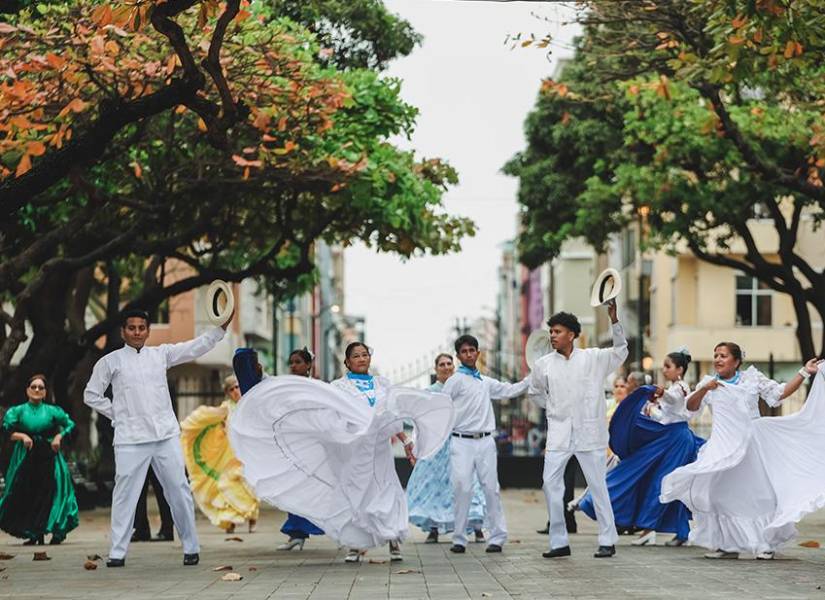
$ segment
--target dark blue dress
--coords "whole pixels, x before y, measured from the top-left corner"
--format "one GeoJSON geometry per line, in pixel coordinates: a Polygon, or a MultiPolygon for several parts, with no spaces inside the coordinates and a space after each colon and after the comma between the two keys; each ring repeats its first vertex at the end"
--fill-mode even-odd
{"type": "MultiPolygon", "coordinates": [[[[656,388],[652,386],[643,386],[632,393],[618,406],[610,422],[610,447],[622,461],[606,475],[607,484],[616,524],[621,527],[633,527],[673,533],[680,539],[688,539],[690,512],[681,502],[676,501],[665,504],[659,502],[662,479],[676,469],[696,460],[698,450],[705,441],[694,434],[685,422],[664,425],[642,414],[641,410],[651,397],[656,388]]],[[[588,492],[579,504],[580,509],[591,518],[596,519],[591,497],[588,492]]]]}

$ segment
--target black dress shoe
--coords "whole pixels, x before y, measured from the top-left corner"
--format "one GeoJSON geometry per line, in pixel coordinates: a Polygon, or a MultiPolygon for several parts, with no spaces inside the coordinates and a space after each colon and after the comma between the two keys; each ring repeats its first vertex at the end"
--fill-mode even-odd
{"type": "Polygon", "coordinates": [[[125,565],[125,558],[121,559],[109,558],[106,563],[107,568],[108,567],[124,567],[125,565]]]}
{"type": "Polygon", "coordinates": [[[450,549],[451,552],[456,553],[464,553],[466,552],[466,548],[462,545],[454,544],[450,549]]]}
{"type": "Polygon", "coordinates": [[[615,555],[616,552],[614,544],[609,546],[599,546],[597,550],[594,554],[594,558],[600,558],[611,557],[615,555]]]}
{"type": "Polygon", "coordinates": [[[543,553],[542,556],[545,558],[551,558],[566,557],[571,555],[571,550],[569,546],[565,546],[563,547],[555,548],[543,553]]]}
{"type": "Polygon", "coordinates": [[[183,563],[184,566],[193,566],[199,563],[199,553],[194,553],[192,554],[184,554],[183,563]]]}
{"type": "Polygon", "coordinates": [[[502,551],[502,546],[497,544],[490,544],[486,547],[485,552],[488,553],[501,553],[502,551]]]}
{"type": "Polygon", "coordinates": [[[134,532],[131,537],[131,542],[145,542],[151,540],[151,535],[148,533],[142,533],[134,532]]]}
{"type": "Polygon", "coordinates": [[[545,528],[537,530],[536,529],[536,533],[544,535],[549,535],[549,521],[548,521],[545,528]]]}
{"type": "Polygon", "coordinates": [[[175,540],[173,534],[166,533],[160,532],[153,537],[152,537],[150,541],[155,542],[170,542],[175,540]]]}

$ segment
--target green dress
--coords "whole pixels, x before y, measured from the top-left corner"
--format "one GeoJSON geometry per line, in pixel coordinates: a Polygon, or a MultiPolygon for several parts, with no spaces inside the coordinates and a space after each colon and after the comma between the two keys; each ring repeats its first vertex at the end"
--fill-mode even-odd
{"type": "Polygon", "coordinates": [[[52,438],[59,432],[64,438],[74,429],[75,424],[64,410],[59,407],[43,402],[36,404],[28,402],[10,408],[5,415],[2,426],[3,434],[8,435],[17,432],[28,434],[34,442],[31,449],[27,450],[22,441],[16,441],[5,477],[6,483],[4,494],[0,500],[0,529],[16,537],[36,539],[47,533],[51,533],[53,542],[62,541],[68,532],[77,527],[79,521],[78,508],[71,476],[66,462],[61,452],[55,453],[50,446],[52,438]]]}

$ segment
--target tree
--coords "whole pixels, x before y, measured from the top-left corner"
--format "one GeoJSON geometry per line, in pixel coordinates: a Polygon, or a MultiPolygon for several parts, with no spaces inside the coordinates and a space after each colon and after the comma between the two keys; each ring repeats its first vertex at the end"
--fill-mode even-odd
{"type": "Polygon", "coordinates": [[[527,264],[536,265],[555,255],[564,239],[581,235],[599,249],[643,208],[649,215],[649,245],[667,248],[682,242],[701,260],[743,271],[792,299],[797,319],[797,338],[804,358],[816,355],[809,307],[825,319],[825,265],[808,263],[796,247],[804,228],[818,228],[825,215],[825,191],[821,182],[825,165],[825,122],[823,118],[823,17],[817,2],[739,1],[730,2],[673,0],[657,2],[587,2],[579,18],[585,28],[574,61],[559,81],[544,81],[536,107],[527,120],[528,148],[510,161],[505,171],[520,178],[519,199],[524,208],[521,246],[527,264]],[[756,245],[752,218],[756,205],[770,217],[778,242],[775,251],[766,252],[756,245]],[[744,254],[730,253],[732,243],[744,243],[744,254]]]}
{"type": "MultiPolygon", "coordinates": [[[[441,206],[442,191],[457,179],[454,171],[438,159],[422,160],[389,144],[390,136],[411,134],[417,110],[400,100],[400,82],[357,67],[341,71],[318,60],[323,51],[311,33],[288,19],[274,18],[264,6],[253,5],[226,27],[220,59],[221,78],[243,93],[243,101],[231,99],[238,112],[230,126],[225,108],[231,106],[216,84],[148,118],[127,123],[111,135],[96,159],[82,168],[76,163],[68,172],[12,210],[0,228],[0,293],[11,309],[0,312],[0,376],[3,404],[17,401],[22,379],[35,370],[52,375],[56,398],[76,416],[85,410],[80,397],[89,367],[100,353],[117,344],[119,314],[128,307],[141,306],[153,311],[167,299],[219,277],[233,282],[252,276],[266,282],[274,294],[292,294],[314,283],[313,244],[320,239],[346,244],[358,239],[376,248],[408,257],[424,252],[441,253],[457,250],[460,239],[474,230],[469,220],[447,216],[441,206]],[[11,357],[28,335],[31,339],[20,368],[12,368],[11,357]],[[187,272],[169,272],[172,264],[186,264],[187,272]],[[215,113],[206,108],[211,101],[220,109],[215,113]],[[87,327],[90,312],[97,320],[87,327]]],[[[169,54],[166,38],[113,23],[108,4],[66,3],[40,7],[37,17],[23,11],[6,25],[8,36],[0,52],[0,70],[15,70],[0,87],[0,111],[11,119],[0,155],[9,179],[19,180],[77,136],[82,138],[101,121],[92,108],[112,101],[115,112],[174,84],[181,53],[169,54]],[[63,42],[68,50],[58,56],[53,49],[63,42]]],[[[178,16],[180,30],[194,32],[189,58],[194,65],[207,64],[219,21],[201,10],[178,16]]],[[[143,13],[129,12],[129,19],[144,19],[143,13]]]]}

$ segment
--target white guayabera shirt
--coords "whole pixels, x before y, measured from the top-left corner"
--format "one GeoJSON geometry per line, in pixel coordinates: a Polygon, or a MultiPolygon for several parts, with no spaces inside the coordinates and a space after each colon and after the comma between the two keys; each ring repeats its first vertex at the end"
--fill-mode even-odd
{"type": "Polygon", "coordinates": [[[147,443],[164,440],[180,434],[179,422],[173,410],[167,382],[167,369],[194,360],[212,349],[225,336],[225,330],[215,326],[191,341],[149,347],[145,346],[139,351],[127,345],[102,357],[94,366],[93,372],[84,392],[84,403],[100,413],[110,418],[115,429],[114,445],[147,443]],[[113,401],[103,395],[110,383],[113,389],[113,401]]]}
{"type": "Polygon", "coordinates": [[[502,382],[482,375],[476,377],[459,372],[453,374],[447,381],[440,392],[450,396],[454,402],[455,420],[453,431],[461,433],[478,433],[491,432],[496,428],[495,417],[491,400],[497,400],[516,397],[527,391],[527,379],[517,383],[502,382]]]}
{"type": "Polygon", "coordinates": [[[568,359],[556,351],[539,358],[535,363],[529,379],[530,383],[528,394],[537,405],[546,410],[547,420],[547,450],[584,451],[606,448],[608,444],[608,432],[604,394],[604,382],[608,374],[617,369],[628,356],[627,343],[620,322],[612,325],[613,348],[574,348],[568,359]]]}

